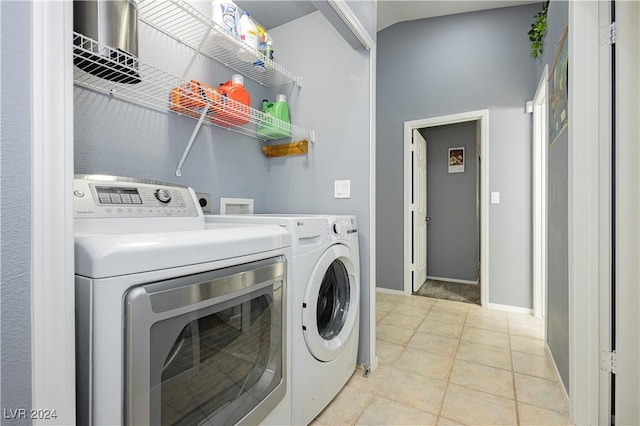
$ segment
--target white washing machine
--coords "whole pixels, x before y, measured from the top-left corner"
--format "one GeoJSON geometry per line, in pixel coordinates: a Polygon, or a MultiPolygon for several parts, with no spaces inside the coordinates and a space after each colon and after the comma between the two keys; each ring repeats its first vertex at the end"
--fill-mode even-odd
{"type": "Polygon", "coordinates": [[[360,286],[358,234],[356,216],[336,215],[208,215],[204,217],[208,223],[228,222],[270,224],[277,224],[287,229],[292,235],[292,253],[290,282],[291,308],[291,353],[292,425],[308,424],[322,411],[344,386],[356,368],[359,336],[359,308],[360,286]]]}
{"type": "Polygon", "coordinates": [[[291,235],[279,226],[228,224],[206,224],[193,189],[183,186],[108,176],[77,176],[74,183],[77,386],[77,422],[84,425],[191,424],[287,424],[291,423],[288,354],[287,283],[291,235]]]}

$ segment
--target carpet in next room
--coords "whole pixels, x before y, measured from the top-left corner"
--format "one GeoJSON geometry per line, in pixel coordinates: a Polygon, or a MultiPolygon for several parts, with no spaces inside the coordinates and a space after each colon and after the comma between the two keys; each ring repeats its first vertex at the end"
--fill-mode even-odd
{"type": "Polygon", "coordinates": [[[469,284],[434,280],[428,279],[414,294],[438,299],[442,299],[470,303],[480,305],[480,284],[469,284]]]}

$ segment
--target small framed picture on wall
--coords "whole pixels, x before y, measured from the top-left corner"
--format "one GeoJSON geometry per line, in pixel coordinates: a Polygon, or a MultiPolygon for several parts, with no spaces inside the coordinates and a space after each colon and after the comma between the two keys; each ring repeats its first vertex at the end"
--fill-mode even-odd
{"type": "Polygon", "coordinates": [[[448,173],[463,173],[465,168],[464,147],[457,147],[453,148],[448,148],[448,173]]]}

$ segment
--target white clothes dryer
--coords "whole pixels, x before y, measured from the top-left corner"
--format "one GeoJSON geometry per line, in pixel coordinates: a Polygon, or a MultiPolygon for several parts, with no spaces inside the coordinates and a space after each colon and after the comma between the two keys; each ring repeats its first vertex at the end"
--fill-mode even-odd
{"type": "Polygon", "coordinates": [[[76,322],[77,422],[84,425],[103,424],[290,424],[290,393],[288,377],[287,264],[290,257],[290,234],[278,226],[227,224],[206,225],[193,189],[178,185],[108,176],[77,176],[74,182],[76,322]]]}
{"type": "Polygon", "coordinates": [[[292,258],[290,266],[291,324],[291,390],[292,423],[297,425],[310,423],[340,391],[356,369],[359,335],[360,274],[359,269],[359,250],[356,217],[347,215],[213,215],[204,217],[208,223],[225,222],[277,224],[287,229],[292,235],[292,258]]]}

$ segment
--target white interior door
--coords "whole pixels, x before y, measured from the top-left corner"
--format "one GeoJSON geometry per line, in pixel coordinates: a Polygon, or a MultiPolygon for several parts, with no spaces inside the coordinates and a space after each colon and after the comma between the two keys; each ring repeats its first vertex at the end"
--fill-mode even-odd
{"type": "Polygon", "coordinates": [[[412,261],[413,265],[413,292],[417,291],[426,280],[427,272],[427,177],[426,169],[427,165],[427,151],[426,146],[427,142],[417,129],[413,129],[413,162],[413,185],[412,198],[413,230],[413,257],[412,261]]]}
{"type": "Polygon", "coordinates": [[[640,129],[638,114],[640,106],[640,30],[638,23],[640,16],[640,4],[636,2],[617,1],[613,3],[612,15],[617,27],[613,53],[613,108],[611,122],[614,127],[611,139],[614,153],[613,164],[613,200],[614,258],[612,262],[615,274],[612,280],[612,311],[613,315],[611,351],[616,355],[616,371],[613,375],[614,391],[612,424],[640,424],[640,326],[640,289],[638,285],[640,249],[640,193],[638,189],[640,182],[640,173],[638,169],[640,129]]]}

